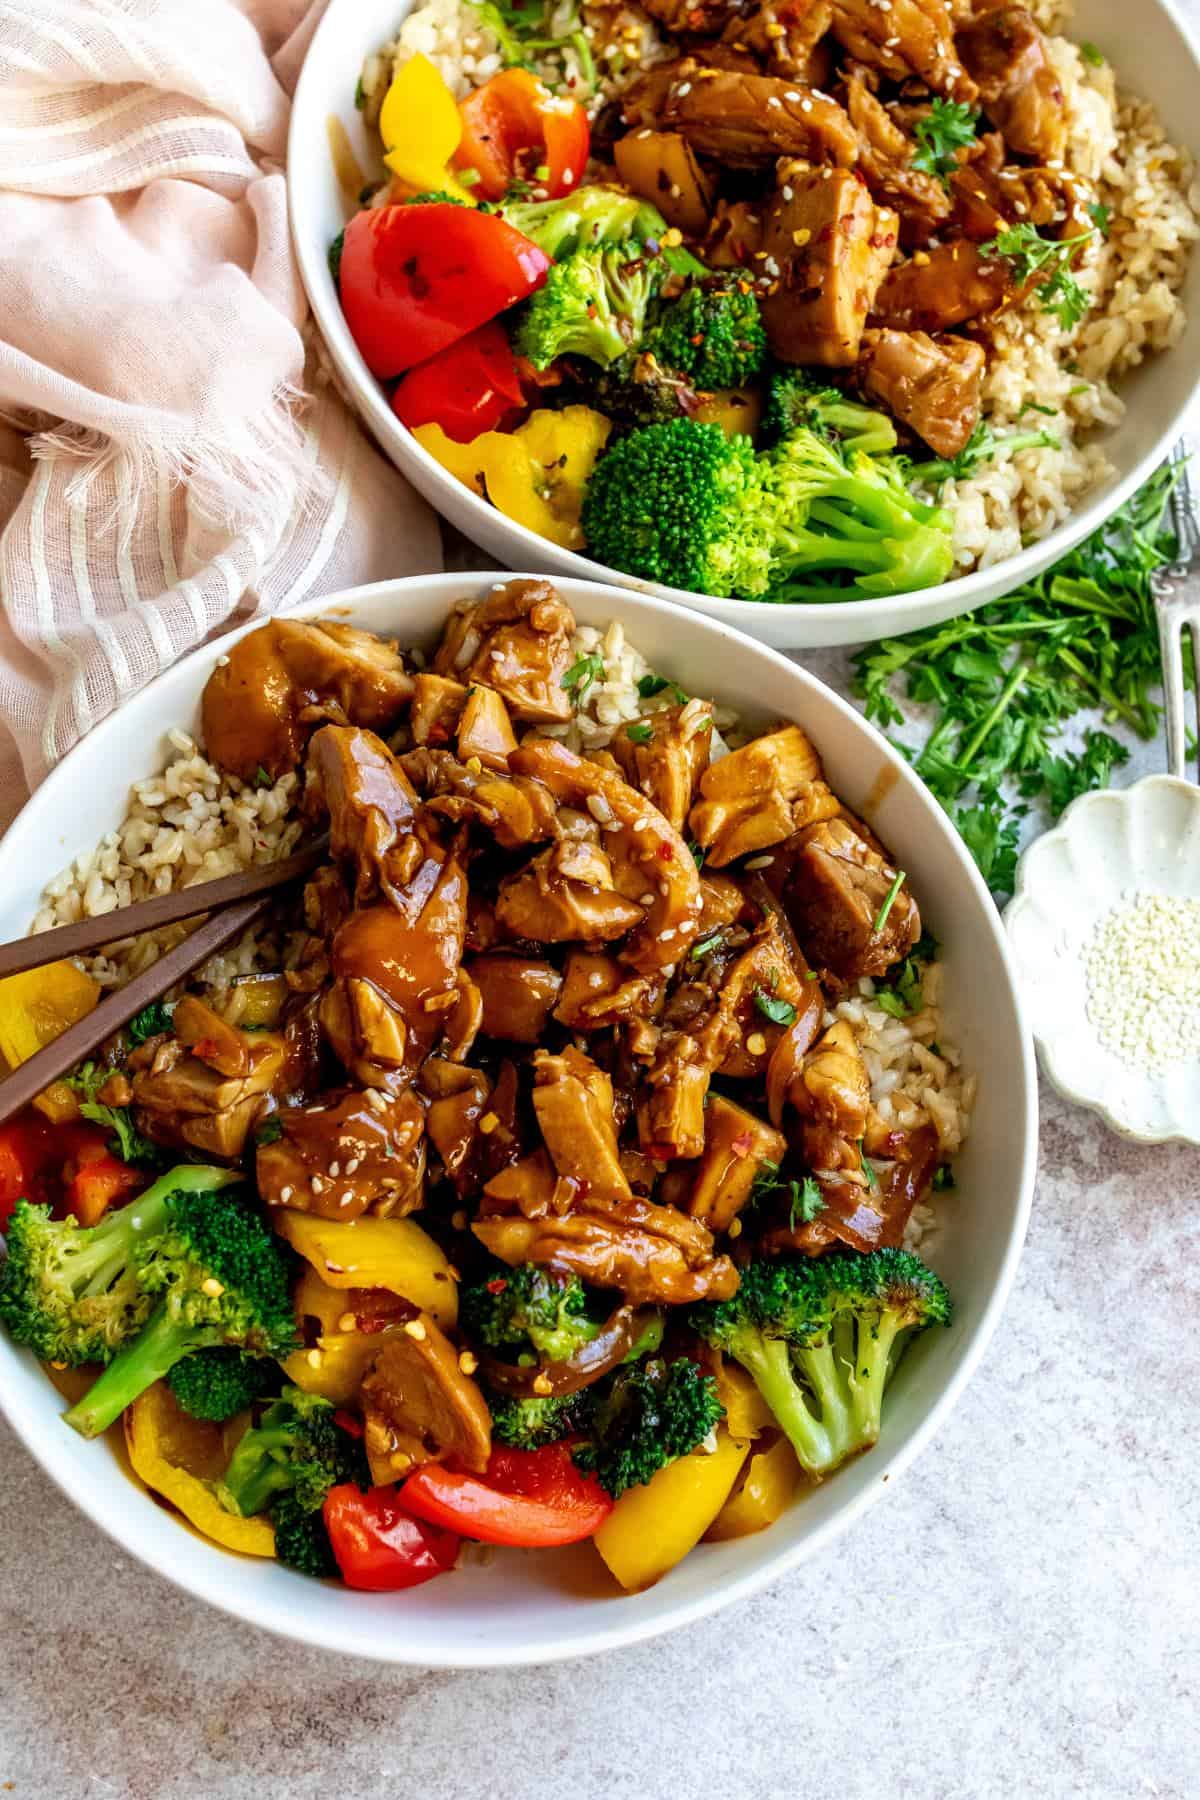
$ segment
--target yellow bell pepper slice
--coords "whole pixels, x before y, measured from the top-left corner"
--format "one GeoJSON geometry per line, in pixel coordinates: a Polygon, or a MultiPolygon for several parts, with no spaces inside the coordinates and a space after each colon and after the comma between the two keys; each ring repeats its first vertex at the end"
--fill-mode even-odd
{"type": "Polygon", "coordinates": [[[730,1497],[705,1535],[706,1541],[725,1541],[764,1530],[779,1518],[804,1483],[804,1475],[789,1440],[781,1436],[773,1445],[750,1456],[743,1483],[730,1497]]]}
{"type": "Polygon", "coordinates": [[[383,1288],[399,1295],[431,1315],[444,1328],[453,1327],[457,1319],[457,1289],[449,1261],[434,1240],[409,1219],[379,1218],[368,1215],[349,1221],[330,1220],[289,1209],[280,1209],[273,1214],[274,1228],[300,1253],[329,1288],[383,1288]]]}
{"type": "Polygon", "coordinates": [[[340,1323],[347,1313],[345,1289],[337,1289],[320,1279],[313,1268],[305,1268],[294,1292],[293,1303],[297,1319],[316,1318],[321,1326],[314,1346],[294,1352],[281,1364],[287,1379],[304,1391],[324,1397],[337,1405],[347,1405],[358,1396],[365,1373],[385,1341],[402,1328],[399,1323],[371,1333],[340,1329],[340,1323]]]}
{"type": "Polygon", "coordinates": [[[484,467],[489,500],[503,513],[564,549],[578,549],[584,544],[580,516],[584,489],[611,430],[611,421],[587,407],[576,405],[560,410],[537,410],[512,434],[490,433],[496,441],[484,467]]]}
{"type": "MultiPolygon", "coordinates": [[[[0,1058],[13,1070],[94,1009],[102,994],[97,982],[71,962],[63,960],[0,980],[0,1058]]],[[[53,1084],[34,1102],[53,1123],[67,1123],[78,1116],[78,1105],[71,1090],[62,1082],[53,1084]]]]}
{"type": "Polygon", "coordinates": [[[202,1534],[223,1547],[249,1555],[271,1558],[275,1553],[274,1529],[264,1517],[241,1518],[227,1511],[218,1500],[212,1484],[223,1471],[228,1459],[227,1439],[220,1426],[194,1420],[181,1411],[165,1383],[158,1382],[137,1399],[124,1413],[125,1438],[131,1465],[146,1486],[169,1501],[202,1534]]]}
{"type": "Polygon", "coordinates": [[[766,1430],[777,1429],[777,1422],[753,1380],[743,1368],[724,1357],[714,1373],[718,1396],[725,1409],[725,1429],[735,1438],[748,1439],[755,1438],[766,1430]]]}
{"type": "Polygon", "coordinates": [[[415,54],[396,72],[382,104],[378,128],[385,148],[384,165],[416,192],[441,191],[469,201],[469,191],[450,174],[448,164],[462,137],[462,123],[455,98],[433,63],[423,55],[415,54]]]}
{"type": "Polygon", "coordinates": [[[491,432],[485,433],[468,444],[459,443],[449,437],[439,425],[430,423],[412,428],[411,435],[434,459],[464,485],[470,488],[481,497],[485,496],[484,480],[486,455],[492,439],[500,434],[491,432]]]}
{"type": "Polygon", "coordinates": [[[751,388],[714,390],[701,400],[694,415],[699,421],[717,423],[728,437],[755,436],[761,424],[764,410],[763,398],[759,390],[751,388]]]}
{"type": "Polygon", "coordinates": [[[584,489],[611,430],[611,421],[589,408],[575,404],[559,410],[543,409],[533,412],[524,424],[511,433],[486,432],[466,445],[453,443],[437,425],[418,426],[412,434],[436,460],[477,493],[486,495],[497,509],[562,548],[579,549],[583,542],[580,514],[584,489]]]}
{"type": "Polygon", "coordinates": [[[595,1534],[594,1544],[617,1581],[626,1591],[640,1591],[654,1584],[689,1553],[722,1510],[748,1452],[747,1442],[732,1437],[720,1426],[715,1452],[696,1450],[661,1469],[648,1484],[626,1490],[595,1534]]]}

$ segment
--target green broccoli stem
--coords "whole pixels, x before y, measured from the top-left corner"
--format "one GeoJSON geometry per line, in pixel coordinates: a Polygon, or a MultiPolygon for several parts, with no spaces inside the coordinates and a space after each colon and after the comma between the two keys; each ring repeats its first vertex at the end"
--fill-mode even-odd
{"type": "Polygon", "coordinates": [[[795,1378],[787,1343],[778,1339],[769,1339],[756,1333],[740,1333],[734,1353],[751,1376],[775,1418],[791,1443],[802,1466],[812,1475],[819,1476],[829,1467],[835,1449],[830,1434],[824,1423],[813,1415],[795,1378]]]}
{"type": "Polygon", "coordinates": [[[872,1329],[868,1330],[864,1321],[859,1322],[856,1355],[846,1359],[849,1372],[847,1383],[851,1397],[854,1447],[868,1448],[878,1440],[884,1393],[892,1370],[892,1351],[904,1328],[900,1314],[885,1309],[872,1329]]]}
{"type": "Polygon", "coordinates": [[[236,1172],[203,1165],[190,1166],[182,1165],[161,1176],[137,1198],[107,1216],[87,1232],[86,1240],[77,1251],[73,1245],[73,1283],[78,1298],[93,1297],[107,1292],[117,1278],[128,1268],[137,1242],[162,1234],[168,1223],[168,1201],[175,1192],[209,1192],[241,1178],[236,1172]]]}
{"type": "Polygon", "coordinates": [[[164,1378],[181,1358],[196,1350],[222,1342],[221,1331],[211,1326],[188,1326],[173,1316],[166,1299],[154,1309],[142,1331],[115,1357],[85,1396],[63,1415],[65,1422],[87,1439],[101,1434],[118,1418],[122,1411],[158,1380],[164,1378]]]}

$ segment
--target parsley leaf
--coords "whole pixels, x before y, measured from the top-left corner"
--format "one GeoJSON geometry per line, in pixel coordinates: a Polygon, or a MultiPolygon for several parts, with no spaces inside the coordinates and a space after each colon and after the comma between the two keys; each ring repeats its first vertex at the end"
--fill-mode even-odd
{"type": "Polygon", "coordinates": [[[356,109],[360,111],[364,109],[366,101],[365,88],[360,76],[355,86],[354,103],[356,109]]]}
{"type": "Polygon", "coordinates": [[[603,678],[605,671],[604,656],[594,652],[580,656],[561,678],[561,687],[571,694],[576,706],[580,705],[591,685],[603,678]]]}
{"type": "Polygon", "coordinates": [[[688,954],[689,960],[702,958],[719,946],[723,936],[722,928],[717,928],[693,944],[688,954]]]}
{"type": "Polygon", "coordinates": [[[792,1004],[784,1000],[776,998],[760,989],[756,989],[753,996],[755,1005],[765,1018],[771,1022],[786,1027],[795,1022],[796,1010],[792,1004]]]}
{"type": "Polygon", "coordinates": [[[879,1185],[877,1176],[872,1164],[868,1161],[863,1146],[864,1140],[860,1138],[856,1143],[859,1150],[862,1171],[866,1179],[868,1192],[873,1192],[877,1190],[879,1185]]]}
{"type": "Polygon", "coordinates": [[[1107,239],[1110,233],[1111,215],[1111,209],[1101,201],[1087,205],[1087,211],[1092,220],[1094,225],[1101,236],[1107,239]]]}
{"type": "Polygon", "coordinates": [[[276,1114],[270,1116],[257,1127],[254,1133],[254,1141],[256,1146],[264,1146],[278,1141],[283,1135],[283,1126],[280,1117],[276,1114]]]}
{"type": "Polygon", "coordinates": [[[653,736],[653,726],[648,722],[639,722],[627,726],[626,735],[632,741],[638,744],[644,744],[650,742],[653,736]]]}
{"type": "Polygon", "coordinates": [[[1103,54],[1093,42],[1085,41],[1077,46],[1084,61],[1094,67],[1103,67],[1105,60],[1103,54]]]}
{"type": "Polygon", "coordinates": [[[979,113],[966,104],[934,98],[927,115],[917,122],[914,132],[918,146],[910,160],[910,169],[937,176],[948,189],[951,175],[958,165],[956,150],[975,141],[979,113]]]}
{"type": "Polygon", "coordinates": [[[952,1167],[949,1163],[940,1163],[936,1169],[933,1178],[932,1185],[933,1191],[941,1191],[952,1190],[957,1186],[952,1167]]]}
{"type": "Polygon", "coordinates": [[[140,1046],[150,1038],[170,1030],[173,1007],[168,1003],[154,1001],[134,1015],[125,1029],[133,1045],[140,1046]]]}
{"type": "Polygon", "coordinates": [[[87,1061],[74,1075],[67,1077],[67,1084],[81,1096],[79,1109],[82,1116],[92,1122],[108,1127],[114,1134],[108,1145],[110,1152],[132,1166],[155,1168],[164,1166],[168,1159],[164,1151],[137,1130],[129,1109],[105,1104],[97,1098],[98,1091],[115,1071],[110,1067],[87,1061]]]}
{"type": "Polygon", "coordinates": [[[1098,235],[1096,226],[1072,237],[1056,240],[1043,237],[1036,227],[1028,223],[1021,223],[1005,228],[980,248],[984,256],[1001,256],[1009,260],[1017,286],[1023,288],[1032,283],[1043,310],[1053,315],[1064,330],[1069,330],[1080,321],[1092,304],[1092,298],[1072,274],[1071,265],[1075,252],[1098,235]]]}
{"type": "Polygon", "coordinates": [[[268,788],[274,785],[273,779],[263,765],[259,764],[256,769],[254,780],[255,780],[255,785],[261,788],[268,788]]]}
{"type": "Polygon", "coordinates": [[[665,677],[653,674],[648,674],[638,679],[636,684],[640,697],[651,698],[669,689],[678,705],[685,705],[689,697],[677,684],[665,677]]]}
{"type": "MultiPolygon", "coordinates": [[[[940,487],[950,480],[960,481],[971,478],[982,465],[993,460],[1000,454],[1010,455],[1029,448],[1060,448],[1060,438],[1046,427],[1002,434],[997,434],[989,423],[979,420],[962,451],[952,458],[940,458],[906,464],[913,478],[931,486],[940,487]]],[[[1036,410],[1053,412],[1053,409],[1036,406],[1036,410]]]]}
{"type": "Polygon", "coordinates": [[[706,850],[693,840],[688,840],[687,847],[698,870],[703,867],[706,855],[706,850]]]}
{"type": "Polygon", "coordinates": [[[795,1231],[798,1222],[811,1223],[826,1207],[818,1185],[811,1176],[807,1176],[802,1183],[792,1180],[791,1185],[791,1201],[789,1213],[789,1229],[795,1231]]]}

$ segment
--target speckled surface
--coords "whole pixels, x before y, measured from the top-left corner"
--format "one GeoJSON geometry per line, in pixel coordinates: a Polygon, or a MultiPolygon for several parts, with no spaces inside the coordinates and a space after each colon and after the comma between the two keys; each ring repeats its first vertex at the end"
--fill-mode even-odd
{"type": "MultiPolygon", "coordinates": [[[[750,1602],[656,1643],[589,1662],[500,1674],[397,1671],[287,1645],[180,1594],[115,1547],[58,1492],[0,1419],[0,1791],[24,1800],[377,1800],[414,1791],[427,1800],[810,1800],[887,1800],[912,1793],[928,1800],[1196,1800],[1200,1786],[1200,1151],[1131,1146],[1044,1089],[1040,1172],[1028,1244],[1007,1313],[964,1400],[916,1467],[838,1544],[750,1602]]],[[[844,689],[845,659],[831,652],[810,665],[844,689]]],[[[1161,748],[1143,751],[1123,774],[1128,781],[1161,765],[1161,748]]],[[[479,566],[489,560],[459,544],[448,566],[479,566]]]]}

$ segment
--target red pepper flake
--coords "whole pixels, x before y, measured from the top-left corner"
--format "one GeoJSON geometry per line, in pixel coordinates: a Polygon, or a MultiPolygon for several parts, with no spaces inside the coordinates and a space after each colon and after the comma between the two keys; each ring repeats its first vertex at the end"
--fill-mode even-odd
{"type": "Polygon", "coordinates": [[[676,1149],[673,1144],[661,1143],[646,1145],[646,1153],[653,1161],[669,1161],[676,1155],[676,1149]]]}
{"type": "Polygon", "coordinates": [[[669,862],[673,860],[674,853],[670,843],[663,842],[658,845],[657,854],[659,859],[665,862],[669,862]]]}
{"type": "Polygon", "coordinates": [[[193,1054],[201,1060],[205,1060],[214,1054],[219,1052],[220,1046],[216,1040],[209,1038],[201,1038],[192,1045],[193,1054]]]}
{"type": "Polygon", "coordinates": [[[491,1294],[496,1295],[506,1290],[508,1284],[507,1280],[503,1278],[494,1278],[486,1283],[486,1291],[491,1294]]]}
{"type": "Polygon", "coordinates": [[[361,1438],[363,1434],[363,1424],[359,1417],[345,1409],[340,1408],[335,1410],[333,1416],[335,1424],[342,1430],[354,1438],[361,1438]]]}

